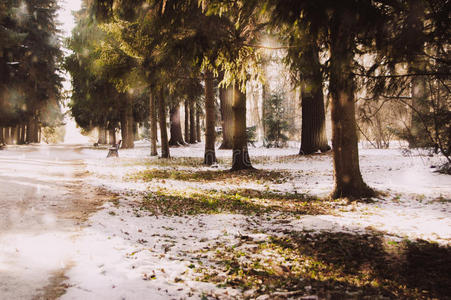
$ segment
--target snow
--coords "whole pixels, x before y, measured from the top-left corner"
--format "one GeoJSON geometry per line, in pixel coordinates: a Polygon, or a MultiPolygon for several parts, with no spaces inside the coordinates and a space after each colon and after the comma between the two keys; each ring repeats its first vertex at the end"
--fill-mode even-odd
{"type": "MultiPolygon", "coordinates": [[[[231,190],[239,188],[303,193],[325,198],[333,186],[331,154],[297,157],[297,147],[281,149],[250,148],[250,155],[257,169],[287,171],[290,175],[284,183],[235,182],[231,183],[205,182],[185,182],[171,179],[146,182],[130,180],[129,176],[147,168],[187,170],[199,170],[191,165],[162,164],[158,158],[149,156],[149,143],[139,142],[134,150],[119,150],[119,158],[106,158],[107,148],[97,149],[83,145],[45,146],[14,146],[0,152],[0,195],[0,293],[8,298],[31,298],[40,292],[57,270],[65,269],[67,290],[61,299],[153,299],[198,298],[203,294],[216,294],[222,298],[235,298],[241,294],[238,290],[219,288],[212,284],[198,281],[197,266],[210,266],[210,256],[220,243],[234,245],[242,234],[264,241],[269,235],[277,235],[287,228],[294,231],[333,232],[380,232],[394,240],[421,238],[444,245],[451,245],[451,180],[449,176],[435,173],[431,165],[438,166],[441,157],[414,154],[406,155],[399,149],[376,150],[360,149],[360,165],[365,182],[382,193],[372,203],[357,202],[346,205],[338,205],[330,215],[289,216],[276,212],[260,216],[251,216],[236,214],[220,214],[173,217],[152,215],[148,212],[140,210],[139,202],[143,194],[161,189],[175,190],[231,190]],[[107,202],[85,222],[75,221],[61,213],[56,207],[69,207],[68,202],[80,196],[80,187],[83,196],[89,195],[88,188],[110,191],[118,194],[116,202],[107,202]]],[[[171,156],[175,158],[190,157],[200,160],[203,155],[203,143],[187,147],[171,148],[171,156]]],[[[231,150],[218,150],[219,170],[228,169],[230,162],[231,150]]],[[[209,167],[200,167],[204,170],[217,170],[209,167]]]]}

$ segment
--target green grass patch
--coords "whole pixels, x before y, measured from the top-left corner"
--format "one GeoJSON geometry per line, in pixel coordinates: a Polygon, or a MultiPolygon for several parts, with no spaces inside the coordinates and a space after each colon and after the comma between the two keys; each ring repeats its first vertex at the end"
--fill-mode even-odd
{"type": "Polygon", "coordinates": [[[277,193],[269,191],[261,191],[250,189],[242,189],[223,192],[225,191],[188,189],[182,191],[165,189],[161,189],[156,192],[148,193],[143,199],[141,208],[149,211],[154,214],[173,215],[186,215],[205,214],[228,213],[236,213],[250,215],[258,215],[277,211],[293,215],[302,215],[306,214],[315,215],[328,213],[330,209],[334,206],[334,202],[328,201],[298,193],[277,193]]]}
{"type": "Polygon", "coordinates": [[[229,183],[256,182],[260,183],[269,182],[279,184],[287,181],[291,175],[289,172],[283,171],[255,170],[245,170],[232,172],[228,170],[188,170],[166,169],[148,169],[150,170],[141,171],[129,177],[130,179],[135,180],[151,181],[155,179],[169,179],[192,182],[206,182],[221,181],[229,183]]]}

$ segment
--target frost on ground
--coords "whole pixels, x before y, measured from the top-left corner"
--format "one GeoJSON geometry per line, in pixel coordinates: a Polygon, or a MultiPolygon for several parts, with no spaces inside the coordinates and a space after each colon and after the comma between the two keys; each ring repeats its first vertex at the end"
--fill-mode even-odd
{"type": "Polygon", "coordinates": [[[445,298],[450,294],[451,254],[450,246],[451,232],[451,181],[449,176],[435,173],[431,165],[438,165],[441,158],[413,153],[406,155],[399,149],[379,150],[361,149],[360,164],[365,181],[380,192],[378,198],[355,202],[345,200],[331,201],[327,197],[333,186],[331,154],[297,157],[297,148],[275,149],[251,148],[250,153],[256,172],[229,173],[231,151],[217,150],[218,166],[202,167],[203,144],[171,149],[172,160],[149,158],[149,144],[139,142],[134,150],[119,150],[119,158],[106,159],[107,148],[77,147],[73,149],[42,148],[29,151],[25,148],[9,149],[1,154],[2,165],[9,166],[0,175],[0,179],[21,191],[19,195],[7,188],[1,189],[3,197],[0,206],[5,217],[0,220],[0,285],[3,295],[27,298],[31,295],[42,295],[43,286],[59,286],[62,299],[244,299],[307,299],[416,298],[445,298]],[[75,200],[82,196],[102,201],[91,191],[100,191],[108,201],[88,218],[74,214],[74,207],[85,213],[88,209],[75,200]],[[63,274],[51,282],[58,269],[63,274]],[[54,208],[66,205],[68,209],[58,210],[54,208]],[[20,282],[27,282],[27,290],[20,282]]]}
{"type": "Polygon", "coordinates": [[[451,264],[449,247],[451,236],[451,181],[449,176],[436,174],[430,166],[439,164],[440,158],[413,154],[405,156],[400,149],[380,150],[361,149],[361,169],[367,183],[382,193],[380,197],[361,202],[331,201],[326,198],[333,185],[331,154],[299,157],[295,148],[283,149],[250,148],[250,154],[258,173],[231,174],[226,172],[230,164],[230,151],[218,150],[219,165],[212,168],[202,166],[202,144],[171,149],[172,160],[165,160],[148,157],[148,144],[139,144],[134,150],[120,150],[120,159],[104,159],[105,150],[86,149],[83,153],[89,156],[88,167],[93,184],[120,194],[118,201],[106,203],[102,210],[92,216],[80,239],[76,262],[67,273],[69,287],[62,299],[137,299],[149,297],[153,299],[195,299],[201,296],[225,299],[245,298],[280,299],[305,297],[309,299],[339,297],[359,299],[363,296],[396,298],[401,297],[424,298],[449,295],[451,264]]]}

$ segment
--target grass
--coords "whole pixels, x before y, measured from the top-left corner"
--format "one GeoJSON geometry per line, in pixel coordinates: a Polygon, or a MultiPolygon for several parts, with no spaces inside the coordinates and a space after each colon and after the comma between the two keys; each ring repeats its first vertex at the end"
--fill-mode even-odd
{"type": "Polygon", "coordinates": [[[248,215],[259,215],[276,211],[289,214],[302,215],[307,214],[314,215],[327,213],[337,202],[328,201],[302,194],[294,193],[278,193],[270,191],[262,191],[251,189],[241,189],[228,191],[206,190],[200,190],[194,189],[181,191],[165,189],[158,190],[160,191],[149,193],[145,196],[142,202],[141,208],[151,212],[152,214],[175,215],[218,214],[216,213],[236,213],[248,215]]]}
{"type": "Polygon", "coordinates": [[[229,183],[238,182],[240,183],[245,182],[259,182],[257,183],[270,182],[276,184],[280,184],[287,181],[290,177],[290,173],[283,171],[253,170],[245,170],[232,172],[228,170],[188,170],[166,169],[150,169],[143,171],[141,171],[129,177],[130,179],[135,180],[151,181],[155,179],[168,179],[192,182],[210,182],[221,181],[229,183]]]}

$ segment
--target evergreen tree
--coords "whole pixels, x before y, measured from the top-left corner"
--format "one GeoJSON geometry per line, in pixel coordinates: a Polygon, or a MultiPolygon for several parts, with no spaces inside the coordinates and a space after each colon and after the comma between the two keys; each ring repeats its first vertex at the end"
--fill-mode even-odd
{"type": "Polygon", "coordinates": [[[266,130],[265,134],[266,144],[267,147],[284,147],[288,141],[288,137],[285,133],[290,130],[290,126],[285,117],[285,112],[282,104],[284,100],[282,92],[277,92],[272,94],[266,99],[264,99],[264,104],[266,109],[264,122],[266,130]]]}

